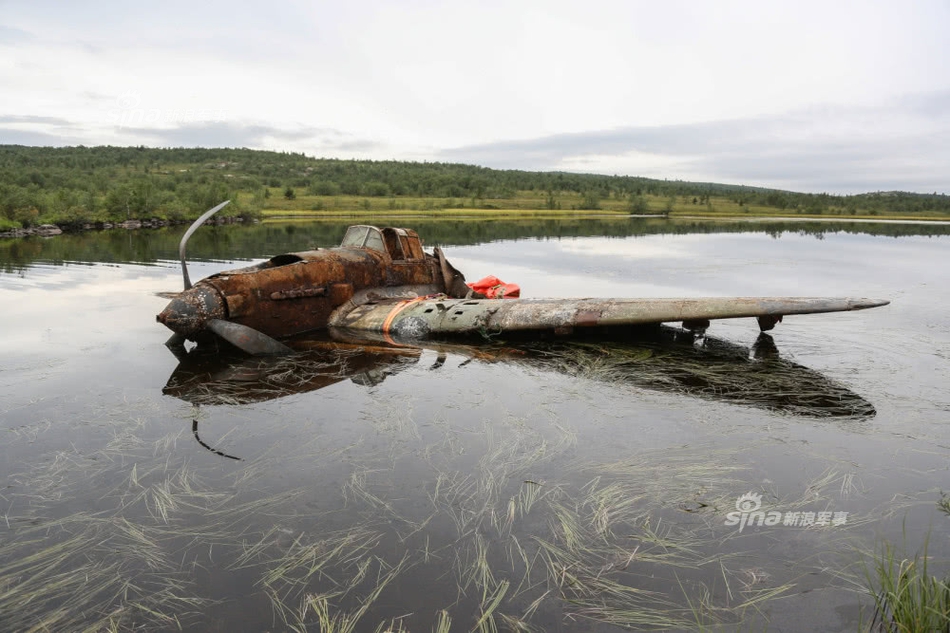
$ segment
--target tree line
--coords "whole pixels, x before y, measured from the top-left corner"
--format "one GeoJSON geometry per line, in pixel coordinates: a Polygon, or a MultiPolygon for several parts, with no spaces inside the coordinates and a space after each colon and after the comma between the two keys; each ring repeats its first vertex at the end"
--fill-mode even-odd
{"type": "Polygon", "coordinates": [[[49,222],[68,225],[130,219],[188,220],[227,197],[234,201],[224,215],[256,216],[271,196],[293,197],[299,193],[317,196],[412,197],[502,201],[523,192],[539,192],[538,208],[553,207],[555,196],[564,193],[579,194],[587,207],[597,208],[597,200],[627,199],[634,210],[645,195],[679,199],[695,205],[708,205],[711,196],[730,199],[740,206],[749,205],[809,213],[950,214],[950,195],[884,192],[845,196],[800,193],[737,185],[649,179],[641,177],[493,169],[454,163],[321,159],[298,153],[235,149],[116,147],[35,147],[0,145],[0,229],[49,222]]]}

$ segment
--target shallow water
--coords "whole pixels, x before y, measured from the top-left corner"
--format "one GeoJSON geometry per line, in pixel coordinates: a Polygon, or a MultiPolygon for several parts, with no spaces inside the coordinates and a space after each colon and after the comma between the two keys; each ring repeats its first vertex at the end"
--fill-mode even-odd
{"type": "MultiPolygon", "coordinates": [[[[440,617],[454,631],[527,624],[540,631],[606,631],[648,627],[801,630],[853,631],[871,618],[862,565],[883,539],[918,551],[928,534],[934,572],[946,572],[950,520],[937,506],[948,479],[945,426],[950,420],[950,300],[946,275],[950,238],[935,227],[677,223],[647,222],[416,223],[430,246],[437,242],[471,281],[489,273],[521,284],[524,296],[634,296],[841,295],[891,299],[891,306],[858,313],[789,317],[771,333],[779,359],[755,359],[754,347],[775,353],[751,320],[713,323],[706,346],[666,340],[571,346],[435,346],[371,355],[322,347],[284,362],[178,361],[162,344],[169,334],[153,320],[166,302],[153,293],[181,287],[174,243],[182,231],[122,232],[3,242],[0,284],[0,628],[74,630],[83,626],[175,630],[320,630],[319,618],[360,617],[355,630],[435,630],[440,617]],[[760,495],[762,511],[848,513],[839,526],[726,526],[744,493],[760,495]]],[[[201,229],[192,245],[192,279],[282,250],[333,245],[343,234],[342,224],[311,223],[201,229]]]]}

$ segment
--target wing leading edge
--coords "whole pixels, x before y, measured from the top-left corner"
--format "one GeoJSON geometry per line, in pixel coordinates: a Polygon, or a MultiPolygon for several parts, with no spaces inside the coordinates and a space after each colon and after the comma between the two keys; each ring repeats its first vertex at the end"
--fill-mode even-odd
{"type": "Polygon", "coordinates": [[[858,298],[781,297],[775,298],[601,299],[526,299],[480,300],[423,297],[399,302],[370,303],[358,307],[337,319],[334,325],[348,328],[389,333],[415,338],[424,338],[431,334],[463,334],[483,332],[552,331],[565,333],[574,328],[606,326],[635,326],[670,322],[701,323],[708,320],[750,317],[758,317],[763,329],[768,329],[785,315],[854,311],[887,305],[888,301],[858,298]]]}

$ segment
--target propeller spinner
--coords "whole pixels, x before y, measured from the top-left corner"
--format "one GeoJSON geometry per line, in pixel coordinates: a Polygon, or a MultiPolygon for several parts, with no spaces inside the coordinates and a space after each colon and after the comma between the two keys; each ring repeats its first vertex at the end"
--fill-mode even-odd
{"type": "Polygon", "coordinates": [[[289,347],[255,329],[226,320],[227,310],[226,302],[214,288],[200,284],[195,287],[191,282],[186,265],[186,245],[193,233],[212,216],[229,204],[229,199],[204,213],[186,231],[179,245],[179,249],[184,285],[184,291],[176,295],[156,319],[174,332],[173,336],[166,341],[166,346],[175,351],[182,347],[186,339],[193,339],[203,332],[211,332],[247,353],[255,355],[283,354],[293,352],[289,347]]]}

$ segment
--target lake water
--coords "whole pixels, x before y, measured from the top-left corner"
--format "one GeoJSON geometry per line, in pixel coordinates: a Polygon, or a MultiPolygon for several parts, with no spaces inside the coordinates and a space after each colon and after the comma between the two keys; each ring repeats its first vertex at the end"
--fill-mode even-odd
{"type": "MultiPolygon", "coordinates": [[[[939,507],[950,482],[946,429],[950,419],[950,230],[946,226],[670,222],[665,220],[441,221],[404,219],[472,280],[488,274],[521,284],[523,297],[751,296],[762,295],[849,296],[890,299],[888,307],[853,313],[789,317],[765,338],[751,319],[713,323],[705,340],[686,340],[670,331],[655,339],[622,342],[435,344],[396,350],[310,340],[291,358],[266,361],[192,354],[180,361],[162,345],[170,333],[153,319],[167,302],[154,294],[182,286],[176,251],[183,229],[92,233],[0,243],[0,630],[124,629],[217,631],[345,630],[465,631],[476,630],[614,631],[645,628],[856,631],[873,616],[864,572],[886,541],[910,558],[928,542],[932,574],[948,572],[950,519],[939,507]],[[752,508],[780,517],[779,525],[748,524],[738,511],[752,508]]],[[[245,227],[203,227],[189,244],[192,279],[284,251],[336,244],[346,228],[342,223],[274,224],[245,227]]]]}

